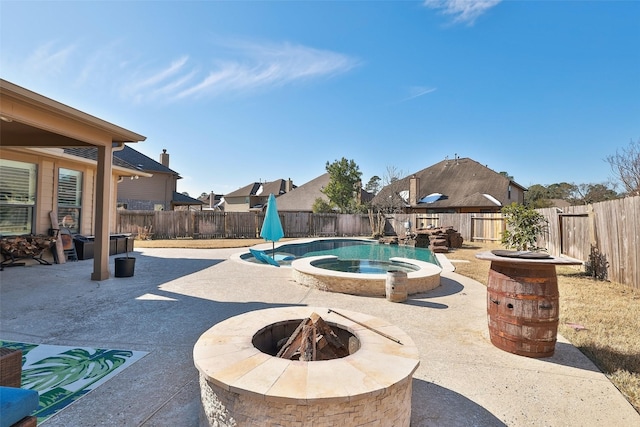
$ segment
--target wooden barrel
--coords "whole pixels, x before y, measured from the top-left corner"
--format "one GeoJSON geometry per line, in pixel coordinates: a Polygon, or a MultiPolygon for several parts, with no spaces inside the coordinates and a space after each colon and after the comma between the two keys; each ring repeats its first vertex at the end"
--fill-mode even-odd
{"type": "Polygon", "coordinates": [[[555,349],[559,316],[559,295],[555,265],[533,264],[514,264],[492,261],[489,274],[487,299],[488,321],[491,342],[500,349],[523,356],[539,358],[552,356],[555,349]]]}
{"type": "Polygon", "coordinates": [[[400,271],[388,271],[386,278],[386,300],[393,302],[403,302],[407,300],[407,273],[400,271]]]}

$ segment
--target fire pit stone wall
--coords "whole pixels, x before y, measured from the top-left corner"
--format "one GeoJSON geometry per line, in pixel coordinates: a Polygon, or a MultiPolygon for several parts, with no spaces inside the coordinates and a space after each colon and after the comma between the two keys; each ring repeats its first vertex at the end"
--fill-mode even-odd
{"type": "Polygon", "coordinates": [[[419,364],[419,353],[411,338],[398,328],[381,319],[360,313],[341,310],[329,312],[327,308],[311,307],[283,307],[249,312],[223,321],[204,333],[194,347],[194,362],[199,371],[202,403],[201,426],[261,426],[268,425],[291,426],[369,426],[381,422],[396,426],[410,426],[412,377],[419,364]],[[304,362],[279,358],[263,353],[252,345],[252,336],[270,324],[309,317],[314,312],[320,314],[327,323],[349,330],[360,340],[360,349],[344,358],[322,361],[304,362]]]}

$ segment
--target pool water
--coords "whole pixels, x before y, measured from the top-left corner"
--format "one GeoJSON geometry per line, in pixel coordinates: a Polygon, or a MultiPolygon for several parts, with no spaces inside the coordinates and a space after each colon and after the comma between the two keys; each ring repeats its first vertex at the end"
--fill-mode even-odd
{"type": "Polygon", "coordinates": [[[418,271],[419,267],[410,264],[399,262],[392,262],[372,260],[362,259],[323,259],[310,263],[315,267],[334,271],[352,273],[377,274],[385,274],[390,271],[400,271],[408,273],[418,271]]]}
{"type": "MultiPolygon", "coordinates": [[[[290,265],[292,259],[306,257],[329,255],[333,255],[342,260],[357,260],[388,261],[393,257],[399,257],[420,260],[440,266],[433,252],[426,248],[417,248],[409,246],[381,244],[374,240],[340,239],[325,239],[308,242],[287,244],[277,247],[274,255],[270,249],[264,252],[273,257],[282,265],[290,265]]],[[[242,257],[248,261],[255,261],[254,256],[242,257]]]]}

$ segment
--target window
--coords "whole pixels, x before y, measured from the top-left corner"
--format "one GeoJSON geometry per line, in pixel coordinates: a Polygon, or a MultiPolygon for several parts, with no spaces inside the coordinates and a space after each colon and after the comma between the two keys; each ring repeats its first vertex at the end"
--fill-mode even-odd
{"type": "Polygon", "coordinates": [[[33,229],[34,210],[36,199],[36,187],[37,169],[35,164],[26,163],[22,162],[0,159],[0,235],[10,235],[31,234],[33,229]]]}
{"type": "Polygon", "coordinates": [[[63,168],[60,168],[58,174],[58,221],[60,226],[67,228],[73,233],[79,233],[80,225],[80,219],[82,195],[82,172],[63,168]]]}

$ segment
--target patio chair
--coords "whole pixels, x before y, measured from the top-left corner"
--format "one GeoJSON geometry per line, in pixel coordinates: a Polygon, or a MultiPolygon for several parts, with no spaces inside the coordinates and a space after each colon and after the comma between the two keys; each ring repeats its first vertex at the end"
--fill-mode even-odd
{"type": "Polygon", "coordinates": [[[39,395],[37,391],[28,389],[21,388],[22,359],[22,351],[0,347],[0,427],[35,427],[37,424],[37,417],[30,415],[38,408],[39,402],[39,395]]]}

